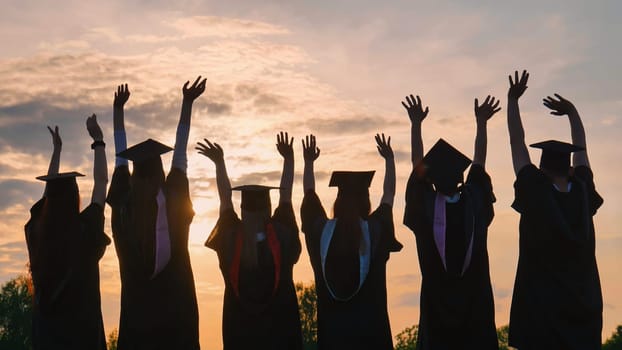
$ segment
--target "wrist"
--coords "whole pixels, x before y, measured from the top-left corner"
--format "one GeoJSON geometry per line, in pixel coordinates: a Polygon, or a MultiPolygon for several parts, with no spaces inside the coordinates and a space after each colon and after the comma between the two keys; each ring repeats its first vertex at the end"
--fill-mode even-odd
{"type": "Polygon", "coordinates": [[[94,149],[98,147],[105,147],[105,141],[104,143],[101,139],[97,140],[94,139],[94,141],[91,145],[91,149],[94,149]]]}

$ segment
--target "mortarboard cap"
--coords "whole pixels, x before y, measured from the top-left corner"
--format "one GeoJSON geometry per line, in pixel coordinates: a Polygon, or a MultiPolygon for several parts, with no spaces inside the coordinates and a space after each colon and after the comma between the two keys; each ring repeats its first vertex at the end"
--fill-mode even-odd
{"type": "Polygon", "coordinates": [[[123,151],[118,153],[117,156],[126,159],[136,162],[141,162],[153,158],[158,157],[162,154],[166,153],[173,150],[172,148],[152,139],[149,139],[145,141],[137,144],[123,151]]]}
{"type": "Polygon", "coordinates": [[[70,179],[72,178],[85,176],[85,175],[78,172],[73,171],[71,172],[60,173],[54,174],[44,175],[36,177],[37,180],[45,181],[49,181],[65,179],[70,179]]]}
{"type": "Polygon", "coordinates": [[[241,191],[241,208],[244,210],[253,211],[257,211],[262,210],[267,208],[271,208],[271,204],[270,200],[269,191],[272,189],[281,189],[278,187],[267,186],[257,185],[243,185],[241,186],[233,187],[231,190],[241,191]]]}
{"type": "Polygon", "coordinates": [[[585,148],[571,144],[554,140],[549,140],[532,144],[531,143],[530,147],[542,149],[542,153],[540,161],[540,168],[550,171],[555,175],[564,176],[568,174],[570,167],[570,153],[585,150],[585,148]]]}
{"type": "Polygon", "coordinates": [[[438,192],[448,195],[453,194],[457,189],[457,185],[463,182],[463,174],[467,167],[471,164],[471,160],[451,145],[442,139],[439,139],[431,149],[427,153],[422,160],[426,168],[426,173],[428,178],[435,186],[438,192]]]}
{"type": "Polygon", "coordinates": [[[329,187],[338,187],[338,193],[367,193],[372,181],[375,171],[334,171],[331,176],[329,184],[329,187]]]}
{"type": "Polygon", "coordinates": [[[78,188],[76,178],[77,177],[85,176],[78,172],[73,171],[71,172],[59,173],[55,174],[45,175],[36,177],[36,179],[46,182],[45,196],[49,198],[55,197],[70,198],[72,197],[71,193],[78,193],[78,188]]]}

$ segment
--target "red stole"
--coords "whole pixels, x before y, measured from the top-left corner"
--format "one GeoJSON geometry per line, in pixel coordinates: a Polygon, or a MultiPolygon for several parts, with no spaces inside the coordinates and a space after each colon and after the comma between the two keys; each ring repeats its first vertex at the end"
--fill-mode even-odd
{"type": "MultiPolygon", "coordinates": [[[[243,229],[241,226],[235,233],[235,244],[233,257],[229,271],[229,278],[233,288],[236,297],[240,298],[239,287],[239,274],[241,258],[241,253],[243,245],[244,235],[243,229]]],[[[273,258],[274,266],[274,285],[272,295],[274,296],[278,287],[280,279],[281,257],[280,243],[278,240],[272,223],[268,223],[266,226],[266,238],[273,258]]]]}

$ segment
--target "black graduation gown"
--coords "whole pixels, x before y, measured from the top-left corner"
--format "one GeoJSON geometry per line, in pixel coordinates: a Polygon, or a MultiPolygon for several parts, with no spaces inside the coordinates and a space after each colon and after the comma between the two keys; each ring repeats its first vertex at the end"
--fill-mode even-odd
{"type": "Polygon", "coordinates": [[[35,255],[50,245],[50,240],[55,239],[54,234],[39,231],[37,227],[42,215],[45,197],[34,205],[31,210],[31,217],[25,227],[25,231],[31,264],[34,289],[33,328],[33,350],[59,350],[80,350],[87,349],[106,350],[106,341],[101,311],[101,302],[98,264],[110,240],[104,232],[104,212],[100,205],[93,203],[79,214],[79,236],[68,238],[75,240],[76,252],[67,251],[53,252],[54,255],[71,257],[63,267],[63,271],[53,271],[55,277],[43,276],[32,263],[35,255]]]}
{"type": "Polygon", "coordinates": [[[490,279],[487,246],[487,229],[494,215],[493,208],[494,197],[490,178],[481,165],[472,165],[458,202],[454,204],[446,203],[446,246],[445,251],[447,271],[444,267],[434,239],[433,229],[435,192],[431,184],[419,178],[412,172],[407,186],[404,222],[415,234],[422,277],[419,330],[417,344],[417,349],[421,350],[498,349],[495,322],[493,294],[490,279]],[[469,240],[473,231],[472,259],[462,275],[469,240]]]}
{"type": "Polygon", "coordinates": [[[547,176],[531,163],[520,170],[515,183],[515,199],[512,207],[520,213],[520,251],[510,316],[509,344],[521,350],[536,349],[577,349],[585,350],[601,348],[602,313],[603,304],[599,276],[595,256],[595,235],[592,217],[603,202],[594,185],[592,171],[587,167],[581,166],[574,169],[574,176],[570,179],[572,186],[568,193],[556,191],[547,176]]]}
{"type": "Polygon", "coordinates": [[[173,167],[166,179],[163,190],[166,200],[168,225],[170,234],[171,254],[170,260],[161,272],[151,279],[152,272],[145,265],[145,260],[141,255],[140,243],[131,226],[130,174],[127,166],[120,166],[115,169],[107,200],[112,208],[112,231],[119,262],[122,288],[121,293],[121,309],[118,344],[118,350],[153,349],[165,349],[192,350],[199,349],[198,310],[193,277],[188,250],[189,227],[194,214],[189,194],[188,176],[180,170],[173,167]]]}
{"type": "Polygon", "coordinates": [[[268,243],[268,238],[258,243],[258,269],[247,269],[240,263],[239,275],[238,296],[232,281],[232,267],[234,263],[236,239],[242,224],[239,218],[232,208],[222,212],[205,245],[218,253],[220,267],[225,283],[222,326],[224,350],[249,349],[286,350],[302,349],[301,327],[297,299],[292,276],[293,266],[298,260],[301,248],[296,221],[291,203],[279,204],[270,221],[273,226],[280,249],[280,264],[279,281],[275,290],[275,267],[274,258],[268,243]]]}
{"type": "MultiPolygon", "coordinates": [[[[301,209],[302,228],[315,277],[315,284],[317,296],[318,346],[319,350],[334,349],[363,349],[376,350],[393,349],[392,337],[387,309],[386,266],[390,253],[400,251],[403,246],[395,239],[392,209],[388,204],[381,204],[367,219],[370,233],[371,251],[369,272],[358,293],[347,301],[335,300],[328,290],[323,276],[320,249],[321,234],[328,219],[317,194],[313,191],[308,191],[304,197],[301,209]]],[[[332,254],[329,246],[328,255],[332,254]]]]}

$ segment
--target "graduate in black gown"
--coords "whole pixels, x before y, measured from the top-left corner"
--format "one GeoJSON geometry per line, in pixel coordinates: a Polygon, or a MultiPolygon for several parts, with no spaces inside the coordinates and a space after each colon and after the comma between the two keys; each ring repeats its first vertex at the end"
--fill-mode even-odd
{"type": "Polygon", "coordinates": [[[220,216],[205,245],[216,251],[225,284],[222,325],[224,350],[248,349],[277,350],[302,349],[301,327],[292,273],[294,264],[298,261],[301,249],[297,226],[292,205],[292,191],[294,171],[293,137],[290,141],[288,134],[281,132],[277,137],[277,149],[284,159],[280,188],[257,185],[247,185],[231,188],[221,146],[205,139],[205,144],[199,143],[197,148],[199,152],[212,160],[216,167],[216,179],[220,201],[220,216]],[[231,190],[241,190],[241,220],[233,209],[231,190]],[[269,189],[280,189],[279,204],[272,215],[269,189]]]}
{"type": "Polygon", "coordinates": [[[87,119],[87,129],[94,141],[91,147],[94,151],[94,185],[90,205],[80,212],[80,200],[76,176],[84,176],[76,172],[59,173],[60,157],[62,142],[57,126],[54,131],[48,127],[52,135],[54,148],[47,175],[36,178],[47,182],[44,195],[31,209],[31,218],[25,226],[25,233],[34,288],[33,327],[33,350],[81,350],[85,349],[106,350],[106,342],[102,318],[99,276],[99,262],[110,240],[104,232],[104,210],[107,181],[108,183],[105,149],[102,132],[94,115],[87,119]]]}
{"type": "Polygon", "coordinates": [[[512,207],[520,213],[520,251],[510,316],[509,344],[520,350],[542,349],[587,350],[601,348],[602,315],[603,303],[598,270],[595,255],[595,237],[593,217],[604,201],[596,191],[587,155],[585,132],[578,111],[571,102],[556,94],[556,98],[548,97],[544,99],[544,105],[552,110],[551,114],[558,116],[567,115],[570,123],[572,144],[556,141],[548,141],[530,145],[542,149],[539,167],[532,165],[526,144],[519,109],[518,100],[527,88],[528,73],[524,70],[521,76],[516,71],[513,81],[511,75],[508,96],[508,124],[514,170],[516,174],[515,197],[512,207]],[[572,152],[572,168],[570,160],[572,152]]]}
{"type": "Polygon", "coordinates": [[[475,112],[477,127],[474,158],[466,180],[463,180],[463,171],[472,163],[469,159],[442,139],[437,142],[424,157],[421,133],[421,124],[429,112],[428,108],[423,109],[420,97],[411,95],[403,103],[411,120],[412,170],[407,186],[404,222],[415,234],[422,279],[419,328],[417,350],[498,349],[498,344],[494,316],[494,303],[490,279],[487,246],[488,227],[494,216],[493,207],[494,197],[490,178],[485,169],[487,145],[487,121],[500,109],[494,97],[488,96],[481,106],[475,98],[475,112]]]}
{"type": "Polygon", "coordinates": [[[126,149],[123,107],[130,94],[127,85],[119,86],[115,95],[113,115],[115,142],[117,153],[116,165],[107,200],[112,209],[112,231],[120,267],[121,283],[121,310],[118,343],[118,350],[151,349],[163,349],[192,350],[199,349],[198,310],[193,276],[188,249],[189,227],[194,215],[186,172],[187,164],[186,152],[191,119],[192,103],[205,91],[205,80],[200,81],[200,77],[189,87],[187,81],[183,88],[183,102],[177,132],[172,164],[169,174],[165,177],[160,154],[168,152],[171,148],[151,139],[126,149]],[[133,160],[133,172],[129,171],[127,159],[133,160]]]}
{"type": "Polygon", "coordinates": [[[314,273],[317,296],[318,349],[363,349],[378,350],[393,349],[392,338],[387,308],[386,266],[390,253],[400,251],[403,246],[395,239],[392,209],[395,192],[395,164],[390,142],[384,135],[376,137],[378,151],[385,160],[385,174],[382,199],[377,209],[370,213],[371,205],[368,191],[375,171],[354,172],[340,171],[333,172],[329,186],[338,187],[337,197],[333,206],[334,218],[329,219],[315,191],[314,164],[320,153],[313,135],[307,136],[303,143],[305,165],[303,179],[305,193],[301,209],[302,228],[314,273]]]}

